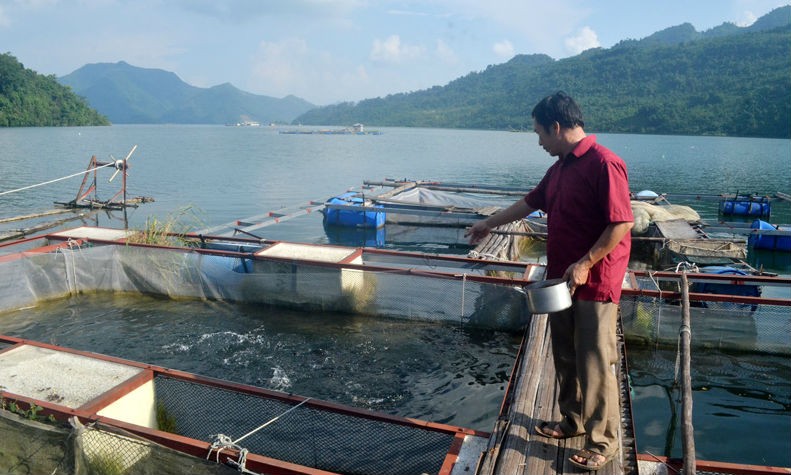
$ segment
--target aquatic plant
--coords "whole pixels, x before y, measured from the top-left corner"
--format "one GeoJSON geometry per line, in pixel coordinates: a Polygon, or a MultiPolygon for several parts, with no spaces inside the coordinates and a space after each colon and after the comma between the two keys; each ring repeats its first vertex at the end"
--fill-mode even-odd
{"type": "Polygon", "coordinates": [[[125,240],[129,243],[140,244],[163,245],[176,245],[181,246],[185,244],[185,240],[183,236],[196,227],[203,224],[192,207],[188,206],[180,209],[168,215],[166,219],[160,220],[155,217],[148,217],[144,228],[133,233],[125,240]]]}
{"type": "Polygon", "coordinates": [[[156,414],[157,426],[159,430],[171,433],[177,433],[176,430],[177,426],[175,417],[171,415],[162,402],[157,402],[156,407],[156,414]]]}
{"type": "Polygon", "coordinates": [[[92,475],[123,475],[127,473],[127,469],[124,465],[123,461],[117,456],[107,453],[102,454],[93,454],[86,458],[87,472],[92,475]]]}

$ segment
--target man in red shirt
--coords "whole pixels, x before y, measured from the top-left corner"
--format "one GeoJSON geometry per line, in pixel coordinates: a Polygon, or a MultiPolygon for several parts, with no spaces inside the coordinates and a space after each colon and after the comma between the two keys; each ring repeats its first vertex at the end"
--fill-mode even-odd
{"type": "Polygon", "coordinates": [[[542,148],[557,159],[534,190],[507,208],[475,224],[467,233],[472,243],[477,243],[495,227],[525,217],[538,208],[546,212],[548,228],[546,279],[561,278],[567,281],[572,295],[572,307],[549,316],[554,360],[559,387],[558,400],[562,420],[556,423],[546,422],[534,428],[540,436],[556,439],[585,436],[585,448],[571,457],[569,462],[589,470],[599,470],[617,453],[620,415],[618,384],[612,368],[618,361],[616,338],[618,305],[631,247],[630,232],[633,222],[626,165],[616,154],[597,143],[595,135],[586,135],[580,109],[571,97],[560,91],[541,100],[533,110],[534,128],[542,148]]]}

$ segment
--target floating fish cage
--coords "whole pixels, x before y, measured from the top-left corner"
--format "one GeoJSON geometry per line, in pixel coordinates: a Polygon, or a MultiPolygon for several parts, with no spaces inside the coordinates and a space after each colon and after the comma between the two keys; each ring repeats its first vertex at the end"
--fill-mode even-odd
{"type": "Polygon", "coordinates": [[[175,298],[191,298],[271,305],[307,311],[352,313],[380,317],[454,323],[504,331],[519,331],[530,317],[523,288],[528,282],[543,279],[544,267],[536,264],[477,260],[464,257],[440,256],[363,248],[226,238],[211,238],[204,236],[181,237],[180,243],[167,246],[125,243],[126,232],[84,227],[52,234],[37,239],[38,248],[28,244],[23,252],[11,252],[16,246],[0,245],[0,277],[0,310],[12,310],[36,304],[39,300],[63,298],[78,293],[104,291],[136,292],[175,298]]]}
{"type": "Polygon", "coordinates": [[[343,473],[394,475],[426,473],[458,473],[470,468],[460,458],[472,460],[485,447],[489,433],[447,425],[397,417],[298,396],[210,378],[166,368],[0,335],[0,395],[8,412],[0,409],[0,429],[4,455],[0,467],[23,460],[30,473],[73,473],[78,475],[121,473],[188,473],[192,474],[259,473],[298,474],[343,473]],[[5,444],[14,440],[36,443],[34,452],[26,444],[5,444]],[[49,423],[30,422],[38,419],[49,423]]]}
{"type": "MultiPolygon", "coordinates": [[[[776,251],[791,252],[791,236],[786,236],[772,235],[768,233],[762,234],[751,234],[748,238],[748,245],[756,249],[764,249],[772,251],[776,251]]],[[[750,228],[760,231],[786,231],[788,230],[761,220],[754,220],[750,228]]]]}
{"type": "Polygon", "coordinates": [[[769,217],[771,214],[771,205],[769,197],[764,196],[746,195],[741,195],[737,193],[735,197],[721,200],[719,209],[721,214],[727,216],[756,217],[769,217]]]}
{"type": "MultiPolygon", "coordinates": [[[[691,320],[692,346],[700,348],[716,348],[729,351],[752,352],[787,355],[791,353],[788,343],[789,338],[788,315],[791,304],[791,279],[751,275],[741,270],[725,266],[708,266],[687,274],[689,281],[689,311],[691,320]]],[[[683,311],[680,273],[674,272],[634,272],[626,277],[633,279],[628,289],[624,289],[620,308],[626,339],[660,345],[677,346],[683,311]]]]}

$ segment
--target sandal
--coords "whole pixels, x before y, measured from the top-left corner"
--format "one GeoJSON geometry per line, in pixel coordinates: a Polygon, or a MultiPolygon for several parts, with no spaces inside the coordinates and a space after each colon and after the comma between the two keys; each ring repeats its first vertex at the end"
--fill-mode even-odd
{"type": "Polygon", "coordinates": [[[590,471],[597,471],[610,462],[613,457],[612,455],[606,456],[591,451],[586,449],[582,449],[568,459],[570,463],[580,468],[590,471]],[[575,456],[584,460],[582,463],[574,459],[575,456]],[[594,457],[600,457],[604,460],[593,461],[594,457]]]}
{"type": "Polygon", "coordinates": [[[535,432],[539,435],[547,438],[559,440],[566,439],[579,436],[584,435],[584,432],[568,435],[560,431],[555,429],[556,426],[560,430],[560,424],[558,423],[555,424],[547,422],[543,422],[543,423],[539,425],[534,427],[535,432]]]}

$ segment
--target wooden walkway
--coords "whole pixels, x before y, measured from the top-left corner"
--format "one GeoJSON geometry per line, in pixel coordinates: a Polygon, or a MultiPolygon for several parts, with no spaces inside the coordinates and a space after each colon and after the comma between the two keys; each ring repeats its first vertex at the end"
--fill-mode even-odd
{"type": "MultiPolygon", "coordinates": [[[[560,421],[560,415],[556,402],[557,387],[550,343],[547,315],[534,315],[525,335],[511,383],[510,394],[506,398],[488,447],[478,465],[477,475],[491,475],[591,473],[572,465],[567,459],[585,443],[583,437],[555,441],[535,435],[533,428],[543,421],[560,421]]],[[[621,450],[614,460],[596,473],[604,475],[637,474],[637,461],[626,368],[623,338],[619,334],[620,367],[616,369],[621,388],[621,450]]]]}

